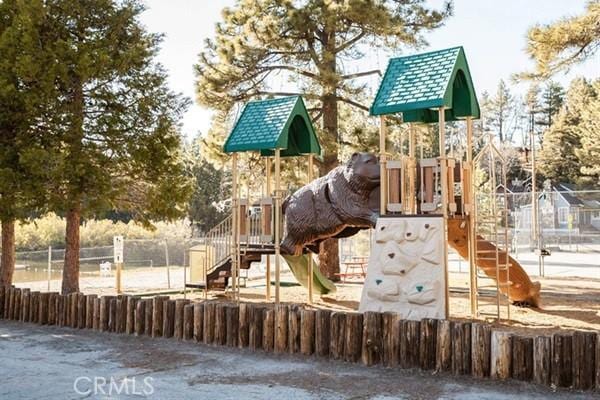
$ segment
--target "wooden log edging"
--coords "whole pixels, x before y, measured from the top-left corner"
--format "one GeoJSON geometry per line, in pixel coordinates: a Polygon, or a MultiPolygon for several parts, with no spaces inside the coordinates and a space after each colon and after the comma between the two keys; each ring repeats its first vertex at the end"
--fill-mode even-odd
{"type": "Polygon", "coordinates": [[[502,330],[480,321],[457,321],[426,319],[420,321],[402,320],[398,314],[370,312],[363,313],[334,311],[293,304],[238,303],[211,301],[172,300],[165,296],[142,298],[135,296],[101,296],[78,293],[63,295],[2,286],[0,290],[0,319],[81,329],[179,339],[211,345],[246,348],[256,351],[296,354],[362,364],[366,366],[381,365],[390,368],[417,368],[456,375],[469,375],[481,379],[515,379],[553,387],[569,387],[584,391],[600,389],[600,334],[596,332],[557,332],[552,335],[530,335],[502,330]]]}

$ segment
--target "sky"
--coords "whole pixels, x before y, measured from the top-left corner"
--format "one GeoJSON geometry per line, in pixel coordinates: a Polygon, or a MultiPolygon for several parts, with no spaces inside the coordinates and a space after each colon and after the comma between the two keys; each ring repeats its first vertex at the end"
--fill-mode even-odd
{"type": "MultiPolygon", "coordinates": [[[[475,87],[478,93],[485,91],[494,92],[500,78],[510,82],[512,74],[528,69],[532,64],[525,52],[527,29],[533,25],[550,23],[562,17],[577,15],[584,11],[587,0],[454,0],[454,14],[443,27],[423,35],[429,43],[428,48],[419,50],[405,49],[401,55],[462,45],[465,50],[475,87]]],[[[150,31],[165,34],[158,60],[168,70],[170,88],[194,100],[194,83],[195,79],[193,67],[203,49],[205,40],[213,36],[216,23],[220,20],[222,8],[236,4],[234,0],[145,0],[148,9],[142,14],[142,22],[150,31]]],[[[211,111],[194,102],[183,119],[183,133],[189,138],[208,131],[210,124],[211,111]]],[[[600,54],[596,54],[594,58],[564,74],[557,75],[554,79],[565,85],[577,75],[592,78],[600,77],[600,54]]],[[[349,72],[377,68],[384,70],[390,55],[380,51],[369,51],[361,61],[346,66],[349,72]]],[[[439,7],[444,0],[428,0],[428,6],[439,7]]],[[[374,91],[377,87],[378,77],[367,80],[374,91]]],[[[525,92],[526,86],[522,84],[516,87],[517,94],[525,92]]]]}

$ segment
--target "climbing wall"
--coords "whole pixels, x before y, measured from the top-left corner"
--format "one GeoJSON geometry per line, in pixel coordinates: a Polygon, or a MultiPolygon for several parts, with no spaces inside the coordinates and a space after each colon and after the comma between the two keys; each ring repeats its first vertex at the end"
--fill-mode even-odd
{"type": "Polygon", "coordinates": [[[382,217],[378,219],[371,249],[371,253],[361,300],[359,311],[396,312],[404,319],[445,318],[445,282],[443,217],[410,217],[382,217]]]}

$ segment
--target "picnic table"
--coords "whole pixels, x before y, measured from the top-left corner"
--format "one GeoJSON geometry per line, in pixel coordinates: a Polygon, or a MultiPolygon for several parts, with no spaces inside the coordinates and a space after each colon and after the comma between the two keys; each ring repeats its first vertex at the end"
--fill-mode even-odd
{"type": "Polygon", "coordinates": [[[346,283],[348,278],[355,277],[359,277],[366,278],[366,270],[368,263],[368,256],[354,256],[347,260],[342,262],[342,264],[344,271],[337,274],[342,279],[342,283],[346,283]]]}

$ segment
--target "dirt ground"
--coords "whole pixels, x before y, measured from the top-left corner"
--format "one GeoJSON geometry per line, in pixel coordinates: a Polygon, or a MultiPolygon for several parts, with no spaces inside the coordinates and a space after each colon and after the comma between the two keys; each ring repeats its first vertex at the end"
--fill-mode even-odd
{"type": "Polygon", "coordinates": [[[461,400],[566,399],[581,400],[591,398],[596,394],[551,389],[513,380],[504,381],[480,380],[465,376],[460,377],[417,370],[373,367],[294,355],[255,353],[241,349],[209,346],[190,341],[122,335],[52,326],[40,326],[2,320],[0,324],[0,375],[2,379],[0,399],[138,399],[142,398],[168,400],[198,399],[229,400],[237,399],[352,400],[461,400]]]}

